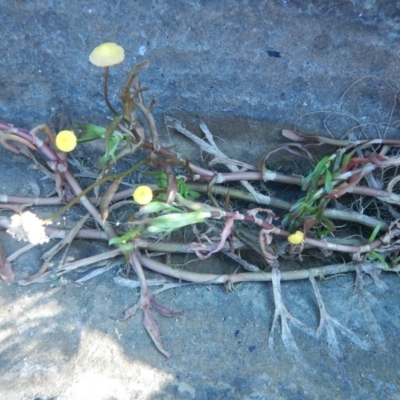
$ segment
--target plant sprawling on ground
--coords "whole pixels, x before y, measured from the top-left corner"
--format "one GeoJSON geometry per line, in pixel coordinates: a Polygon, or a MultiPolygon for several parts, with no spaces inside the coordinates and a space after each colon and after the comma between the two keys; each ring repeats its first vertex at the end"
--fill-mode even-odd
{"type": "MultiPolygon", "coordinates": [[[[169,357],[162,343],[160,331],[152,313],[152,308],[167,316],[180,315],[155,302],[154,294],[180,284],[156,282],[162,289],[151,291],[142,267],[173,278],[195,283],[224,284],[231,289],[235,283],[247,281],[272,281],[275,310],[268,344],[273,345],[273,332],[280,317],[283,342],[290,351],[298,351],[289,327],[288,320],[310,335],[320,336],[324,327],[335,356],[340,354],[334,328],[338,329],[356,344],[364,348],[366,344],[327,312],[315,279],[355,271],[359,287],[363,275],[368,273],[383,289],[384,283],[378,279],[381,271],[398,272],[400,256],[400,215],[397,209],[400,197],[394,190],[400,178],[398,174],[400,140],[387,138],[384,131],[381,138],[367,138],[360,123],[343,139],[305,135],[295,130],[283,130],[282,135],[290,141],[272,149],[267,148],[253,165],[231,159],[218,148],[210,131],[204,122],[199,122],[204,139],[192,133],[177,119],[165,116],[166,126],[194,142],[203,151],[214,157],[208,166],[199,165],[171,150],[161,144],[152,112],[156,101],[145,102],[144,93],[147,88],[140,85],[139,74],[148,68],[150,62],[142,61],[131,70],[120,93],[121,111],[116,110],[108,98],[108,81],[109,67],[124,60],[124,52],[120,46],[108,43],[95,49],[89,60],[104,69],[102,83],[105,102],[114,117],[106,129],[90,123],[78,129],[64,130],[55,135],[47,125],[41,125],[30,131],[16,128],[5,122],[0,122],[0,142],[8,150],[31,158],[38,168],[54,180],[56,196],[31,198],[0,194],[0,207],[15,214],[10,217],[0,215],[0,226],[17,239],[37,245],[59,238],[59,242],[45,253],[43,267],[33,276],[18,283],[22,285],[51,281],[76,268],[119,257],[135,271],[140,284],[140,300],[125,312],[124,320],[142,309],[144,315],[143,324],[160,352],[169,357]],[[320,311],[320,325],[316,333],[291,315],[282,299],[281,280],[310,279],[320,311]],[[201,273],[172,265],[170,256],[174,253],[187,253],[202,261],[221,253],[242,270],[231,274],[201,273]],[[69,245],[76,238],[108,241],[110,250],[92,257],[51,267],[51,260],[58,252],[69,245]],[[104,144],[104,154],[98,159],[98,171],[92,184],[82,187],[75,171],[81,172],[85,168],[72,156],[76,146],[98,139],[104,144]],[[288,152],[309,162],[309,171],[303,175],[282,173],[270,167],[270,157],[280,152],[288,152]],[[70,229],[59,229],[51,223],[78,203],[89,213],[70,229]],[[266,189],[267,181],[298,188],[297,199],[290,203],[283,198],[272,196],[266,189]],[[24,208],[46,205],[63,205],[56,213],[43,220],[24,208]],[[129,185],[131,174],[140,174],[147,182],[121,189],[121,185],[129,185]],[[319,158],[312,150],[319,145],[330,146],[328,154],[319,158]],[[128,210],[126,220],[116,224],[115,217],[120,209],[128,210]],[[306,259],[311,267],[293,268],[293,261],[306,259]],[[116,172],[126,159],[133,165],[122,172],[116,172]],[[253,262],[245,257],[249,249],[261,262],[253,262]],[[345,236],[343,226],[358,234],[345,236]],[[38,161],[36,153],[40,153],[45,162],[38,161]],[[217,164],[224,166],[219,170],[213,168],[217,164]],[[140,113],[146,124],[139,117],[140,113]]],[[[0,245],[0,276],[10,284],[15,279],[11,262],[23,252],[6,257],[0,245]]],[[[96,269],[83,279],[88,279],[116,265],[96,269]]],[[[130,285],[126,279],[117,277],[118,283],[130,285]]],[[[392,111],[385,127],[392,125],[392,111]]]]}

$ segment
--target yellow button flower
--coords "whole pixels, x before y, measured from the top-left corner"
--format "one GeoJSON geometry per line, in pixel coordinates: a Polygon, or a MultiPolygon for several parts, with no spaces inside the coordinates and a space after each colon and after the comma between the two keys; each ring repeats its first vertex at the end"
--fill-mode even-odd
{"type": "Polygon", "coordinates": [[[70,152],[70,151],[74,150],[77,145],[77,138],[74,132],[72,131],[67,130],[63,130],[58,133],[55,140],[57,148],[61,151],[66,152],[70,152]]]}
{"type": "Polygon", "coordinates": [[[304,241],[304,237],[305,237],[304,233],[300,231],[296,231],[296,232],[290,235],[289,235],[287,239],[289,243],[294,244],[300,244],[304,241]]]}
{"type": "Polygon", "coordinates": [[[104,43],[96,47],[92,52],[89,57],[90,62],[96,66],[101,67],[107,67],[115,65],[121,63],[124,59],[124,49],[120,46],[114,43],[108,42],[109,43],[104,43]]]}
{"type": "Polygon", "coordinates": [[[140,205],[145,205],[151,202],[151,201],[153,197],[153,193],[151,188],[143,185],[144,186],[138,186],[133,193],[133,198],[136,203],[140,205]]]}

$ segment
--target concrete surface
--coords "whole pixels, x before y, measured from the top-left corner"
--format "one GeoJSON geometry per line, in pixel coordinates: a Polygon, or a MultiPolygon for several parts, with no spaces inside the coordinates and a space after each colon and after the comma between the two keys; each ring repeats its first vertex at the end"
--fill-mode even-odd
{"type": "MultiPolygon", "coordinates": [[[[318,111],[342,110],[343,114],[329,119],[327,125],[338,138],[358,123],[342,115],[351,113],[360,123],[376,123],[366,135],[384,134],[393,102],[393,92],[381,79],[388,81],[397,93],[400,68],[400,4],[388,1],[170,1],[1,1],[0,119],[29,130],[44,121],[57,129],[82,122],[106,123],[109,114],[103,103],[99,83],[102,72],[87,61],[92,48],[104,41],[115,41],[126,48],[126,62],[111,69],[112,103],[118,104],[118,88],[131,64],[148,57],[152,66],[144,73],[141,81],[152,89],[147,96],[157,98],[155,113],[161,134],[168,140],[161,121],[165,112],[176,113],[195,128],[195,117],[201,115],[226,152],[243,160],[254,159],[268,146],[278,142],[280,129],[292,126],[302,114],[313,112],[296,124],[305,133],[322,133],[325,114],[314,114],[318,111]],[[341,102],[342,93],[357,79],[376,75],[379,79],[367,78],[351,88],[341,102]]],[[[341,358],[330,358],[325,335],[318,341],[292,328],[301,354],[297,358],[285,351],[277,331],[273,352],[266,345],[273,314],[272,287],[268,284],[245,284],[229,295],[220,287],[189,286],[158,294],[157,301],[172,309],[185,311],[185,316],[169,319],[156,315],[166,348],[174,355],[169,361],[157,352],[143,328],[140,315],[125,322],[116,321],[137,298],[134,291],[114,285],[115,269],[80,286],[73,282],[82,275],[74,273],[55,283],[24,287],[0,283],[0,395],[10,399],[280,399],[400,399],[399,353],[400,301],[398,276],[383,276],[390,289],[383,294],[366,278],[367,295],[360,297],[353,294],[354,276],[339,277],[318,283],[329,312],[359,336],[369,350],[360,349],[340,333],[341,358]]],[[[22,157],[0,151],[0,192],[29,195],[42,176],[22,157]]],[[[296,316],[315,329],[318,323],[318,308],[308,281],[283,284],[285,303],[296,316]]],[[[43,249],[35,249],[13,264],[19,279],[38,269],[43,249]]],[[[80,241],[73,249],[76,258],[102,249],[80,241]]],[[[18,245],[2,231],[0,235],[7,255],[18,245]]],[[[398,125],[392,125],[386,134],[398,137],[398,125]]],[[[172,135],[172,141],[187,150],[182,140],[172,135]]],[[[393,113],[392,122],[400,119],[399,107],[393,113]]],[[[213,260],[217,268],[221,268],[220,259],[213,260]]]]}

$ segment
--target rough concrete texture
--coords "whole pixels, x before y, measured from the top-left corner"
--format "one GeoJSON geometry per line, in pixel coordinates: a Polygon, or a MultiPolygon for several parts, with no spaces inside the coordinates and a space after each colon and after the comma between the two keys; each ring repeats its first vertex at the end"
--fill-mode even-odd
{"type": "MultiPolygon", "coordinates": [[[[122,1],[4,1],[0,2],[1,25],[0,118],[28,130],[43,122],[58,128],[84,122],[106,123],[109,114],[102,100],[100,84],[101,71],[87,61],[92,48],[105,41],[114,41],[125,47],[126,62],[111,69],[111,100],[117,105],[119,88],[130,65],[147,57],[152,64],[141,79],[151,90],[147,96],[157,98],[156,116],[160,131],[166,133],[161,120],[165,111],[177,114],[194,128],[193,117],[202,116],[226,153],[248,162],[278,140],[281,127],[291,127],[302,114],[338,110],[344,114],[333,116],[326,124],[334,135],[341,137],[358,123],[342,115],[349,113],[362,123],[376,123],[367,135],[385,134],[385,123],[389,120],[400,71],[400,2],[365,0],[343,1],[122,1]],[[341,102],[342,93],[357,79],[370,76],[380,79],[367,78],[349,90],[341,102]],[[394,94],[384,81],[394,86],[394,94]]],[[[293,328],[300,354],[295,357],[283,348],[279,331],[275,333],[274,350],[268,348],[267,339],[273,316],[272,290],[270,284],[244,284],[228,295],[221,287],[188,286],[158,294],[157,301],[170,308],[185,311],[185,316],[169,319],[156,315],[166,348],[174,355],[169,361],[157,352],[142,326],[141,315],[125,322],[116,321],[137,298],[136,292],[113,284],[116,269],[78,286],[74,281],[83,274],[75,273],[53,284],[22,287],[0,283],[0,395],[5,399],[261,399],[400,399],[399,350],[400,330],[398,276],[383,276],[389,290],[382,294],[371,281],[364,281],[367,292],[362,298],[353,293],[354,276],[340,277],[318,283],[328,310],[359,337],[361,348],[339,333],[342,355],[332,359],[324,334],[318,341],[293,328]]],[[[30,169],[30,161],[0,149],[0,191],[28,196],[42,184],[40,172],[30,169]]],[[[293,314],[315,329],[318,324],[318,309],[309,282],[283,283],[284,300],[293,314]]],[[[19,280],[37,271],[43,249],[36,248],[13,264],[19,280]]],[[[304,133],[322,133],[325,114],[310,114],[296,124],[304,133]]],[[[80,241],[71,251],[76,258],[90,255],[103,249],[80,241]]],[[[2,231],[0,236],[7,255],[18,245],[2,231]]],[[[386,133],[398,138],[398,128],[394,125],[386,133]]],[[[393,111],[392,122],[400,118],[399,108],[393,111]]],[[[170,139],[187,150],[179,138],[170,139]]],[[[219,260],[211,261],[221,268],[219,260]]]]}

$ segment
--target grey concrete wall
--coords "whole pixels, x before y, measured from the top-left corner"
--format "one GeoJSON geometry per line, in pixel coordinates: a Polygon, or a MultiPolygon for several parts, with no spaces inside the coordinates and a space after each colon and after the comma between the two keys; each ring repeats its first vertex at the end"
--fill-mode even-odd
{"type": "MultiPolygon", "coordinates": [[[[292,121],[302,113],[332,108],[348,85],[360,77],[374,75],[387,79],[396,87],[400,69],[400,4],[393,1],[302,1],[298,0],[240,1],[87,1],[69,0],[8,1],[2,0],[0,6],[2,21],[0,28],[1,65],[0,70],[0,116],[4,120],[29,128],[41,123],[104,121],[108,113],[101,96],[100,79],[101,71],[89,63],[88,56],[93,48],[104,41],[115,41],[125,48],[127,61],[111,70],[113,89],[118,88],[131,65],[145,58],[151,61],[150,69],[141,78],[151,89],[148,95],[157,99],[156,116],[161,116],[168,107],[178,107],[186,112],[213,115],[233,115],[268,121],[292,121]]],[[[354,100],[360,102],[371,94],[357,94],[354,100]]],[[[113,102],[118,103],[117,90],[111,90],[113,102]]]]}

